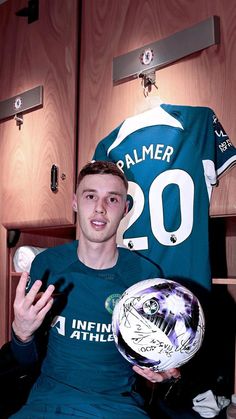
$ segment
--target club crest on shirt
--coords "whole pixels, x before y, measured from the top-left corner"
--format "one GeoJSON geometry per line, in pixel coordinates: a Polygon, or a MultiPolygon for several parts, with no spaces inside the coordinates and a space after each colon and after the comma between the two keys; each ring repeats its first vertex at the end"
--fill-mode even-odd
{"type": "Polygon", "coordinates": [[[114,308],[116,304],[120,299],[121,298],[121,294],[111,294],[110,297],[109,295],[105,301],[105,307],[107,311],[111,314],[113,313],[114,308]]]}

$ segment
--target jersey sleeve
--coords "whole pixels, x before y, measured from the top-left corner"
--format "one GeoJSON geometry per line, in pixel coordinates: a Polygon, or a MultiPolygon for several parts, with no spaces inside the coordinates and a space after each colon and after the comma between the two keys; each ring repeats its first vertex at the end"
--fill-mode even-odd
{"type": "Polygon", "coordinates": [[[39,359],[38,351],[35,336],[31,341],[24,343],[18,340],[12,329],[11,341],[10,346],[11,344],[11,350],[14,356],[14,357],[20,365],[25,366],[29,366],[35,364],[39,359]]]}
{"type": "Polygon", "coordinates": [[[220,122],[214,112],[212,116],[213,124],[213,129],[215,142],[216,158],[215,162],[216,164],[216,170],[217,176],[222,175],[229,167],[233,166],[236,162],[236,149],[232,143],[220,122]]]}

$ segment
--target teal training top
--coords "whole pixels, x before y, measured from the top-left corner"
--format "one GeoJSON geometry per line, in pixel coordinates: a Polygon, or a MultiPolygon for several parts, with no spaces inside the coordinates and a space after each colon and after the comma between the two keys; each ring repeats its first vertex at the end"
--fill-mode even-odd
{"type": "MultiPolygon", "coordinates": [[[[49,333],[49,338],[46,357],[43,362],[41,375],[31,392],[27,405],[14,417],[32,417],[42,418],[38,416],[42,409],[53,412],[57,409],[74,409],[72,413],[79,417],[103,417],[138,418],[146,417],[146,413],[139,407],[134,397],[133,388],[135,376],[130,364],[121,356],[114,343],[111,327],[112,312],[115,302],[125,290],[134,283],[144,279],[160,277],[161,273],[157,266],[135,253],[123,248],[118,248],[119,254],[118,260],[114,268],[97,270],[89,268],[79,261],[77,254],[78,241],[48,249],[37,256],[33,262],[30,275],[31,280],[28,286],[28,290],[36,279],[43,279],[43,288],[50,284],[56,284],[56,291],[60,294],[55,300],[53,310],[54,314],[49,333]]],[[[17,357],[17,348],[14,349],[17,357]]]]}

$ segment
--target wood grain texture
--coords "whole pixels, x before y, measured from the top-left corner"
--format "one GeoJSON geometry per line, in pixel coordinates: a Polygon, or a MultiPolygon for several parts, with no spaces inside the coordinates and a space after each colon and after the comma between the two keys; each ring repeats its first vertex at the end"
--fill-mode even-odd
{"type": "MultiPolygon", "coordinates": [[[[236,147],[236,120],[235,116],[236,104],[236,80],[235,76],[236,58],[236,15],[235,0],[229,0],[226,8],[221,1],[206,0],[178,0],[160,1],[148,0],[130,0],[118,2],[114,0],[87,0],[83,2],[82,18],[81,75],[80,86],[79,161],[79,168],[91,158],[98,142],[127,117],[145,109],[147,102],[143,95],[141,84],[139,79],[124,83],[114,87],[112,80],[112,63],[113,57],[123,54],[159,39],[162,39],[176,32],[193,25],[211,16],[216,15],[220,17],[221,37],[221,43],[189,56],[157,72],[156,77],[159,97],[165,102],[170,103],[205,106],[212,107],[236,147]]],[[[213,189],[210,212],[212,216],[236,215],[236,168],[234,167],[221,177],[219,186],[213,189]]],[[[154,91],[150,94],[154,97],[158,94],[154,91]]]]}
{"type": "Polygon", "coordinates": [[[230,171],[226,172],[224,176],[220,179],[219,186],[214,187],[212,195],[211,202],[210,212],[211,216],[225,216],[236,215],[236,167],[233,167],[230,171]]]}
{"type": "Polygon", "coordinates": [[[9,285],[7,273],[8,264],[7,245],[7,232],[5,228],[0,224],[0,253],[1,257],[0,274],[0,294],[1,298],[0,311],[0,347],[6,340],[7,334],[6,325],[6,321],[8,318],[8,304],[9,290],[8,285],[9,285]]]}
{"type": "Polygon", "coordinates": [[[16,126],[15,120],[11,119],[0,124],[0,146],[1,180],[3,187],[1,196],[3,201],[2,216],[2,222],[5,226],[30,225],[45,225],[74,223],[74,217],[71,207],[71,202],[75,185],[76,137],[76,123],[77,117],[75,113],[77,96],[77,12],[78,2],[74,0],[67,2],[60,0],[40,0],[39,5],[39,20],[31,24],[27,24],[27,19],[15,15],[16,11],[25,6],[25,2],[17,0],[10,0],[0,6],[0,58],[1,62],[0,73],[1,86],[0,93],[0,100],[6,99],[39,85],[43,85],[44,93],[44,101],[43,108],[24,115],[24,122],[20,131],[16,126]],[[66,180],[59,179],[59,191],[56,195],[50,189],[50,170],[54,163],[59,167],[59,175],[66,174],[66,180]]]}
{"type": "MultiPolygon", "coordinates": [[[[156,72],[156,80],[158,87],[158,95],[167,103],[207,106],[214,110],[235,146],[236,144],[236,120],[235,116],[236,102],[235,90],[236,86],[235,72],[236,60],[236,15],[235,0],[229,0],[226,7],[221,0],[177,0],[158,0],[129,0],[117,2],[116,0],[83,0],[80,91],[79,140],[79,168],[92,157],[96,144],[127,117],[144,109],[146,105],[141,86],[140,78],[114,87],[112,80],[112,63],[113,57],[123,54],[147,44],[166,37],[176,32],[191,26],[211,16],[216,15],[220,17],[221,35],[220,45],[216,45],[187,57],[171,65],[156,72]]],[[[211,215],[235,213],[235,190],[236,174],[235,169],[223,177],[218,188],[214,191],[211,204],[211,215]]],[[[156,90],[150,94],[155,95],[156,90]]]]}
{"type": "MultiPolygon", "coordinates": [[[[229,101],[234,105],[235,98],[231,91],[234,81],[233,69],[236,61],[232,60],[235,37],[234,25],[232,21],[232,31],[228,28],[229,15],[236,13],[233,7],[234,1],[228,1],[233,5],[225,10],[222,2],[210,1],[152,1],[128,0],[123,2],[96,0],[83,1],[82,27],[82,43],[81,76],[80,101],[80,145],[84,147],[84,138],[88,139],[89,131],[89,148],[94,147],[100,138],[105,135],[126,117],[134,113],[136,107],[139,102],[145,102],[140,85],[140,80],[136,80],[114,87],[112,83],[112,57],[122,54],[146,44],[165,37],[194,24],[214,14],[220,16],[222,40],[220,46],[214,46],[199,53],[194,54],[168,67],[158,71],[156,75],[160,96],[167,102],[172,103],[209,106],[213,108],[224,122],[228,132],[232,124],[231,132],[234,133],[235,123],[234,118],[230,118],[229,109],[233,115],[229,101]],[[227,32],[231,40],[229,45],[225,39],[227,32]],[[226,83],[229,95],[225,95],[226,83]],[[229,48],[226,55],[225,48],[229,48]]],[[[84,149],[80,156],[80,161],[86,160],[89,156],[84,149]]]]}
{"type": "MultiPolygon", "coordinates": [[[[236,278],[236,217],[228,217],[226,223],[226,246],[227,266],[228,276],[236,278]]],[[[235,296],[236,294],[236,288],[235,290],[235,296]]]]}

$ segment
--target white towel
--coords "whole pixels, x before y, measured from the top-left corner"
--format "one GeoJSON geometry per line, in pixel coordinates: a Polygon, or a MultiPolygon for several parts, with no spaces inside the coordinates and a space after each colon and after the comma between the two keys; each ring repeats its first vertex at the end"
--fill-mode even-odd
{"type": "Polygon", "coordinates": [[[210,390],[209,390],[204,393],[197,395],[193,400],[193,410],[199,413],[199,415],[205,418],[213,418],[217,416],[219,414],[220,410],[227,406],[230,402],[231,401],[227,399],[223,396],[219,396],[215,397],[212,391],[210,390]]]}
{"type": "Polygon", "coordinates": [[[16,272],[25,272],[23,271],[29,272],[31,267],[31,265],[36,255],[40,253],[45,250],[47,248],[43,248],[31,246],[20,246],[16,251],[13,258],[13,262],[14,268],[16,272]]]}

